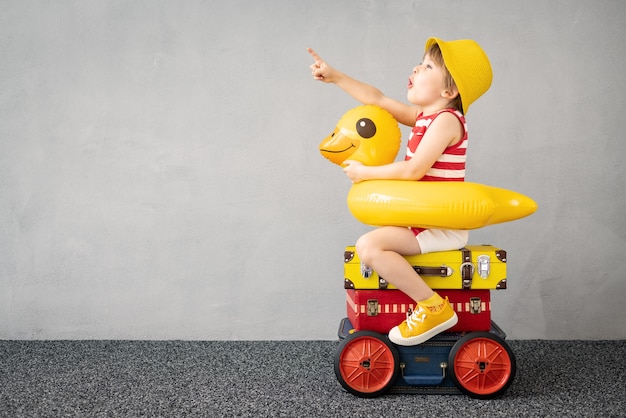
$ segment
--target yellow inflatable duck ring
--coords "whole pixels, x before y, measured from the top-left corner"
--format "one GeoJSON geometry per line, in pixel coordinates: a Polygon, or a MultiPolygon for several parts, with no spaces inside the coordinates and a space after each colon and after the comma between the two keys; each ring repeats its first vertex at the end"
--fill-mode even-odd
{"type": "MultiPolygon", "coordinates": [[[[490,225],[516,220],[530,215],[536,211],[537,205],[531,198],[516,192],[472,182],[429,182],[394,180],[372,180],[354,184],[348,194],[347,202],[352,215],[361,222],[373,226],[383,226],[387,225],[444,229],[475,229],[490,225]]],[[[359,161],[365,165],[381,165],[393,162],[398,151],[400,142],[400,133],[397,122],[388,112],[375,106],[359,106],[346,113],[339,121],[333,133],[320,144],[320,153],[334,163],[340,165],[346,160],[351,159],[359,161]]]]}

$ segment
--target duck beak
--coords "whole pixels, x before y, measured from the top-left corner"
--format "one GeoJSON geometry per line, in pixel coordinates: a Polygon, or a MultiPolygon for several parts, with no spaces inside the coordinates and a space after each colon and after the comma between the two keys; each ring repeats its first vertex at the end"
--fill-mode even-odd
{"type": "Polygon", "coordinates": [[[352,155],[360,146],[360,140],[356,139],[356,135],[344,128],[335,128],[332,134],[331,134],[322,141],[319,147],[321,154],[326,158],[335,164],[340,165],[352,155]]]}

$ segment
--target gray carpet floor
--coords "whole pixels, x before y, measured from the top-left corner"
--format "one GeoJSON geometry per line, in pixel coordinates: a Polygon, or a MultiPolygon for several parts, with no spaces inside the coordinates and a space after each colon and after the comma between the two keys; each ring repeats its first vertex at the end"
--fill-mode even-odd
{"type": "Polygon", "coordinates": [[[333,361],[338,341],[272,341],[250,342],[130,341],[0,341],[0,417],[120,416],[127,417],[142,416],[163,417],[200,416],[371,417],[469,416],[476,417],[506,416],[559,417],[611,417],[626,416],[626,341],[507,341],[517,358],[517,376],[504,396],[488,400],[478,400],[462,395],[387,395],[373,399],[358,398],[344,391],[336,380],[333,369],[333,361]]]}

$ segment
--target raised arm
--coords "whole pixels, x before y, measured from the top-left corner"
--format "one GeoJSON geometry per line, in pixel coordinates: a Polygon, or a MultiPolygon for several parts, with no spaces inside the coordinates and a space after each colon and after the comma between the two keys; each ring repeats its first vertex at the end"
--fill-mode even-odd
{"type": "Polygon", "coordinates": [[[310,67],[314,79],[327,83],[332,83],[336,85],[358,101],[364,104],[376,105],[389,111],[399,123],[410,126],[414,125],[416,117],[419,111],[418,107],[413,105],[409,105],[387,97],[378,89],[372,86],[352,78],[331,66],[322,59],[312,48],[307,48],[314,61],[310,67]]]}

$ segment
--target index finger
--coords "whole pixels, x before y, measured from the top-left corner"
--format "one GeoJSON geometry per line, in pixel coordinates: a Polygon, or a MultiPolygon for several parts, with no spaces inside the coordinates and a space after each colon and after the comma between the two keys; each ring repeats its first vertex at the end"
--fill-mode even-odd
{"type": "Polygon", "coordinates": [[[317,61],[321,61],[321,59],[319,55],[311,48],[309,47],[307,50],[316,62],[317,61]]]}

